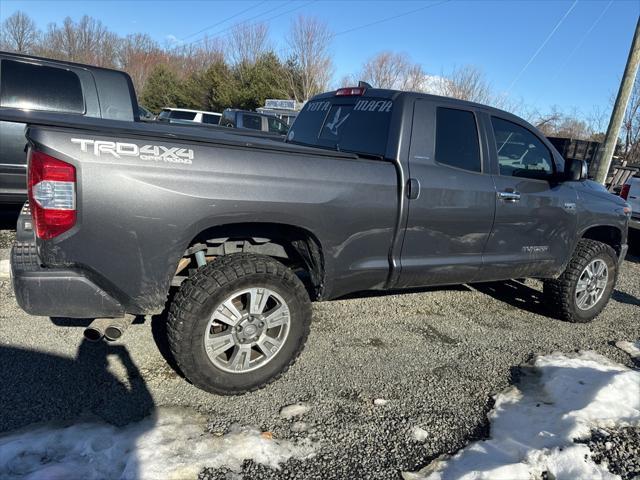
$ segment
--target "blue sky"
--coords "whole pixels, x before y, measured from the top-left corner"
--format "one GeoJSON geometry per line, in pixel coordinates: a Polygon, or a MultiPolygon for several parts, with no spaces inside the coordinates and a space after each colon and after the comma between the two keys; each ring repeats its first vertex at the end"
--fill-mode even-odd
{"type": "Polygon", "coordinates": [[[382,50],[405,52],[431,74],[446,73],[456,66],[471,64],[482,68],[496,91],[506,92],[543,111],[556,104],[564,110],[577,109],[587,116],[597,106],[608,109],[623,71],[637,19],[640,14],[640,0],[538,0],[534,1],[496,0],[416,0],[412,1],[358,0],[332,1],[328,0],[164,1],[17,1],[1,0],[0,19],[4,19],[18,9],[26,11],[42,29],[50,22],[61,22],[66,15],[76,19],[85,14],[98,18],[110,29],[122,35],[134,32],[146,32],[162,43],[171,37],[193,41],[205,34],[225,36],[227,28],[237,22],[268,20],[272,40],[278,52],[285,47],[284,38],[292,18],[301,13],[322,18],[336,34],[332,45],[336,69],[336,80],[344,75],[357,72],[365,59],[382,50]],[[203,33],[192,34],[213,25],[203,33]],[[531,59],[547,40],[536,57],[531,59]]]}

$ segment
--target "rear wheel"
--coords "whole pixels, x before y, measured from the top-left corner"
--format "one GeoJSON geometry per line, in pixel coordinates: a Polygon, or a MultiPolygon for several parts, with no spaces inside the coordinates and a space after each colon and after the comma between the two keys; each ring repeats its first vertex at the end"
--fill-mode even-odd
{"type": "Polygon", "coordinates": [[[558,279],[546,280],[544,284],[544,294],[550,306],[561,318],[573,322],[585,323],[594,319],[606,305],[612,293],[617,276],[617,257],[615,252],[610,246],[600,242],[584,239],[579,242],[567,268],[558,279]]]}
{"type": "Polygon", "coordinates": [[[269,257],[244,253],[225,256],[203,267],[193,276],[184,281],[171,306],[168,322],[169,343],[179,368],[194,385],[209,392],[221,394],[239,394],[258,389],[277,379],[293,364],[303,347],[309,332],[311,317],[309,297],[302,283],[293,272],[281,263],[269,257]]]}

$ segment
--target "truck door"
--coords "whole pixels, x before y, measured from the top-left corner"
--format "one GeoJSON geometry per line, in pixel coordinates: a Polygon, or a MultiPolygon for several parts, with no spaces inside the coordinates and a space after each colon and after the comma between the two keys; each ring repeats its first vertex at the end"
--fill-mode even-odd
{"type": "Polygon", "coordinates": [[[476,112],[445,101],[438,103],[428,100],[417,100],[415,104],[409,158],[408,216],[401,254],[401,270],[397,286],[406,287],[458,283],[470,281],[477,277],[482,266],[482,254],[492,227],[496,201],[496,194],[492,178],[488,171],[489,161],[486,142],[482,142],[476,112]]]}
{"type": "Polygon", "coordinates": [[[564,166],[559,164],[563,159],[554,159],[552,151],[538,135],[516,120],[487,115],[489,148],[496,163],[494,179],[497,195],[495,222],[484,253],[484,279],[503,279],[521,276],[542,276],[557,273],[565,260],[569,258],[576,233],[576,208],[577,194],[570,182],[560,182],[557,171],[564,166]]]}

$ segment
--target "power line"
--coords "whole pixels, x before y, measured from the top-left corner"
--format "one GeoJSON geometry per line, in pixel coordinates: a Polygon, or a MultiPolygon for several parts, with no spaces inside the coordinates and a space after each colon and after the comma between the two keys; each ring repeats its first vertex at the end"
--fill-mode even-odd
{"type": "Polygon", "coordinates": [[[614,0],[610,0],[603,10],[583,36],[578,43],[574,48],[569,54],[561,65],[556,71],[556,73],[552,80],[555,80],[558,76],[561,70],[563,70],[568,63],[571,58],[580,48],[586,39],[604,16],[612,4],[614,0]]]}
{"type": "MultiPolygon", "coordinates": [[[[217,32],[211,36],[206,36],[185,45],[188,46],[193,45],[201,42],[207,39],[220,38],[222,34],[231,30],[239,25],[246,24],[252,20],[256,19],[281,8],[294,2],[294,0],[289,0],[289,1],[274,8],[261,13],[236,24],[232,25],[217,32]]],[[[293,8],[281,13],[268,18],[262,21],[266,23],[274,19],[282,16],[299,9],[309,4],[314,2],[316,0],[312,0],[308,2],[297,6],[293,8]]]]}
{"type": "Polygon", "coordinates": [[[262,5],[269,0],[263,0],[263,1],[253,5],[249,7],[214,24],[208,26],[194,33],[187,35],[179,40],[183,41],[189,38],[197,35],[205,31],[220,25],[237,17],[249,11],[262,5]]]}
{"type": "Polygon", "coordinates": [[[579,0],[574,0],[574,1],[568,10],[558,22],[533,55],[516,76],[509,86],[506,92],[508,94],[517,82],[521,76],[535,59],[543,49],[564,21],[576,6],[579,0]]]}
{"type": "Polygon", "coordinates": [[[449,2],[452,0],[443,0],[436,3],[430,4],[399,14],[393,16],[387,17],[365,24],[348,29],[334,34],[333,37],[353,32],[354,31],[389,21],[424,10],[444,4],[449,2]]]}

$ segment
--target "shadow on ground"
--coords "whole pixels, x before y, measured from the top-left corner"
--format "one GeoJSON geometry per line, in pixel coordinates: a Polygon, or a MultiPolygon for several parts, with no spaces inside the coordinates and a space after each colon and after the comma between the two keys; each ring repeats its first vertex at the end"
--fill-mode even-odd
{"type": "Polygon", "coordinates": [[[473,287],[480,292],[485,294],[497,300],[526,311],[540,315],[553,316],[544,303],[542,292],[532,288],[517,280],[509,280],[502,282],[494,282],[478,284],[474,284],[473,287]]]}
{"type": "Polygon", "coordinates": [[[21,209],[21,205],[0,205],[0,230],[15,230],[19,214],[21,209]]]}
{"type": "Polygon", "coordinates": [[[640,299],[623,291],[615,289],[612,294],[612,297],[615,301],[631,305],[640,306],[640,299]]]}
{"type": "Polygon", "coordinates": [[[0,396],[0,433],[24,427],[36,422],[75,420],[81,418],[97,418],[118,426],[147,417],[154,407],[153,399],[138,369],[124,346],[101,342],[93,344],[84,340],[80,346],[75,359],[38,351],[5,346],[0,347],[0,384],[3,392],[0,396]],[[121,364],[127,372],[125,384],[108,371],[110,361],[121,364]]]}

